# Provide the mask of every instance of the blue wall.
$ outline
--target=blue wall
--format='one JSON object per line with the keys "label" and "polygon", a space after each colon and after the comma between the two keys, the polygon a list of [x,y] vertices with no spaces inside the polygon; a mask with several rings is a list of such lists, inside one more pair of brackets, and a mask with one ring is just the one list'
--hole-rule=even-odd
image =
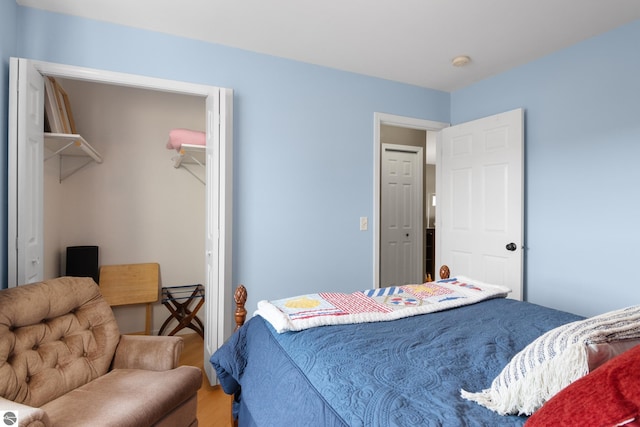
{"label": "blue wall", "polygon": [[373,231],[359,232],[359,216],[373,216],[373,113],[381,112],[449,122],[450,96],[446,93],[253,53],[227,47],[27,8],[19,8],[19,56],[40,60],[232,88],[234,92],[234,283],[243,283],[251,290],[247,308],[252,312],[258,299],[271,299],[323,290],[356,290],[370,287],[373,282]]}
{"label": "blue wall", "polygon": [[[207,43],[21,7],[5,1],[0,7],[0,26],[9,38],[2,37],[2,69],[0,75],[6,83],[8,57],[14,55],[35,59],[232,88],[234,92],[235,191],[234,216],[234,283],[245,283],[251,291],[248,309],[252,311],[257,300],[322,290],[354,290],[371,286],[373,233],[358,231],[358,217],[373,215],[373,112],[380,112],[457,123],[521,107],[526,109],[526,253],[525,292],[530,301],[586,315],[638,302],[639,290],[634,282],[635,246],[640,237],[637,221],[640,199],[636,185],[640,180],[640,100],[640,20],[636,22],[450,94],[271,57]],[[1,88],[2,140],[6,145],[6,84]],[[3,272],[6,277],[6,250],[3,244],[0,251]],[[6,149],[0,154],[6,171]]]}
{"label": "blue wall", "polygon": [[458,123],[519,107],[526,110],[526,260],[525,289],[529,301],[588,315],[640,302],[640,283],[637,278],[638,243],[640,238],[640,92],[640,20],[451,94],[451,122]]}

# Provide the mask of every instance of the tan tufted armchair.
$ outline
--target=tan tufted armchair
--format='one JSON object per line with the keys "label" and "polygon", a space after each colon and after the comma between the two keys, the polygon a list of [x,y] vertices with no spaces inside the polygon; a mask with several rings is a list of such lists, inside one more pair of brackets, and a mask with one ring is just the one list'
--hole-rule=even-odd
{"label": "tan tufted armchair", "polygon": [[197,426],[197,391],[202,383],[202,371],[195,367],[177,365],[184,344],[180,337],[120,335],[112,310],[99,293],[99,288],[91,278],[63,277],[39,283],[21,286],[0,291],[0,412],[11,411],[18,416],[20,426],[119,426]]}

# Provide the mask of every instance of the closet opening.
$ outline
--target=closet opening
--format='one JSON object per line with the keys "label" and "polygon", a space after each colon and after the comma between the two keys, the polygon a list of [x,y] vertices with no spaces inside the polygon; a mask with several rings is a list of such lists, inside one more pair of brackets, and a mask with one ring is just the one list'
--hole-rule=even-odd
{"label": "closet opening", "polygon": [[[160,286],[171,286],[193,281],[204,284],[205,361],[233,331],[231,268],[232,149],[232,112],[233,92],[229,89],[15,58],[10,59],[8,218],[8,284],[14,286],[64,274],[63,251],[67,246],[96,245],[100,247],[100,263],[104,265],[152,261],[160,263]],[[99,153],[102,162],[90,162],[61,180],[59,153],[45,148],[44,113],[45,76],[50,76],[61,82],[70,101],[78,133]],[[202,159],[204,185],[175,163],[176,150],[167,149],[169,132],[173,127],[193,128],[205,133],[206,147]],[[158,329],[167,310],[158,303],[154,310],[153,328]],[[211,382],[215,383],[215,375],[209,367],[207,373]]]}

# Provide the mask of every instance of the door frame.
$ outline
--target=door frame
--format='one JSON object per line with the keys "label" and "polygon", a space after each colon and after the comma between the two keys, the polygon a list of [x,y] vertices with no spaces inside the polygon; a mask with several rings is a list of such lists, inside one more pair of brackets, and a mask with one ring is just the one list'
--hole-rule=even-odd
{"label": "door frame", "polygon": [[[116,72],[34,60],[27,60],[41,75],[106,84],[203,97],[206,101],[205,111],[207,127],[206,131],[208,160],[215,159],[219,173],[214,177],[212,162],[207,162],[207,210],[212,211],[211,204],[217,203],[215,211],[209,212],[205,227],[208,238],[212,243],[203,248],[203,269],[205,269],[205,291],[207,295],[205,302],[205,322],[207,326],[205,334],[204,356],[206,360],[233,331],[232,276],[232,179],[233,175],[232,164],[232,132],[233,90],[224,88],[125,73]],[[8,264],[8,283],[10,287],[18,285],[16,268],[17,250],[15,243],[17,239],[16,218],[17,212],[9,208],[8,251],[8,262],[13,262],[13,266]],[[10,177],[8,181],[9,206],[16,206],[18,194],[12,189],[18,176]],[[215,373],[209,363],[205,363],[205,370],[212,385],[216,380]],[[214,150],[209,143],[214,142],[214,132],[220,132],[218,150]],[[17,115],[14,123],[8,123],[10,131],[17,126]],[[10,139],[8,145],[17,144],[18,138]],[[17,147],[12,147],[13,153],[17,152]],[[213,321],[216,327],[208,327]],[[10,172],[13,166],[9,165]]]}
{"label": "door frame", "polygon": [[[421,130],[434,132],[438,132],[443,129],[449,126],[449,123],[439,122],[378,112],[374,112],[374,189],[372,223],[374,232],[373,251],[373,288],[380,288],[380,244],[381,238],[380,233],[381,191],[381,155],[382,145],[380,137],[381,125],[388,125]],[[440,145],[440,138],[438,134],[436,141],[436,195],[438,192],[438,177]],[[439,216],[437,212],[438,206],[436,206],[436,221],[438,221]],[[436,248],[439,247],[436,240]],[[435,234],[437,239],[438,233]]]}

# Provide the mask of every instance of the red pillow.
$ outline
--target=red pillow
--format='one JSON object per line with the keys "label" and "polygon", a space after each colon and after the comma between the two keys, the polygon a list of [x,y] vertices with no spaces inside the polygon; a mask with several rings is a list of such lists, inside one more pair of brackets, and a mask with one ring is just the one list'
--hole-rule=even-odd
{"label": "red pillow", "polygon": [[554,396],[529,418],[524,426],[531,427],[593,426],[597,427],[630,426],[640,426],[640,344],[612,359],[585,376],[577,380]]}

